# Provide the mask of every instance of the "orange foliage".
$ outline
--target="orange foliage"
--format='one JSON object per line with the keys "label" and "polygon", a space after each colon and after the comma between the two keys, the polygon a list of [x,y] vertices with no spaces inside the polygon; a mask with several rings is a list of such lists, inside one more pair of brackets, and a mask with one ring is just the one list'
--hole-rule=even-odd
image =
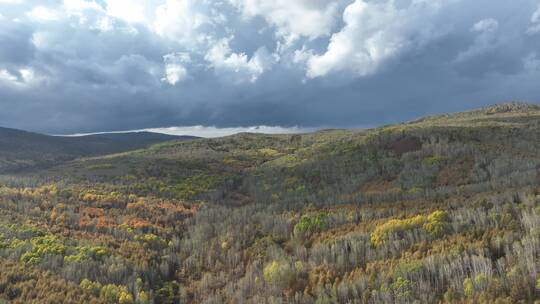
{"label": "orange foliage", "polygon": [[182,204],[173,204],[169,202],[161,202],[156,206],[162,210],[166,210],[170,212],[175,212],[187,215],[187,216],[191,216],[195,214],[196,212],[196,208],[194,207],[186,206]]}
{"label": "orange foliage", "polygon": [[111,217],[105,216],[105,211],[101,208],[86,207],[82,209],[80,218],[79,219],[79,226],[82,227],[110,228],[115,226],[115,221]]}
{"label": "orange foliage", "polygon": [[142,229],[151,228],[154,226],[149,221],[139,218],[134,218],[129,220],[125,223],[130,227],[131,227],[135,229]]}
{"label": "orange foliage", "polygon": [[133,211],[141,210],[141,211],[145,209],[145,205],[146,203],[142,200],[140,200],[132,203],[128,203],[127,205],[127,209],[130,210],[135,210]]}
{"label": "orange foliage", "polygon": [[96,218],[102,217],[105,216],[105,213],[103,209],[102,208],[98,208],[86,207],[88,208],[83,208],[81,213],[83,217]]}

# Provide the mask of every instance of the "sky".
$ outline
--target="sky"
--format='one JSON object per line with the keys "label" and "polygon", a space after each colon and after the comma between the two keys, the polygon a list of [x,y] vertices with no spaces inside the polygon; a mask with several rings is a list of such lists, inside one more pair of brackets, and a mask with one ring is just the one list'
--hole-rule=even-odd
{"label": "sky", "polygon": [[174,0],[0,0],[0,126],[54,134],[67,134],[149,129],[212,132],[219,135],[222,130],[266,130],[281,132],[327,128],[357,128],[406,121],[425,115],[466,110],[500,102],[515,101],[540,102],[540,0]]}

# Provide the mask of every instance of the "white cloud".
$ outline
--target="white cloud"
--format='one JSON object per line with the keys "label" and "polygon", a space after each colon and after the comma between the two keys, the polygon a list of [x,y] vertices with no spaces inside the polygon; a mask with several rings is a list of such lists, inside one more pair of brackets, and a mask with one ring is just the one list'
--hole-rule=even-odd
{"label": "white cloud", "polygon": [[42,6],[35,6],[31,11],[27,13],[27,16],[33,19],[41,21],[55,21],[60,19],[61,17],[60,13],[58,11]]}
{"label": "white cloud", "polygon": [[4,69],[1,69],[0,72],[0,81],[6,82],[12,84],[12,83],[16,83],[18,81],[18,77],[12,74],[8,71]]}
{"label": "white cloud", "polygon": [[531,23],[527,31],[528,34],[535,34],[540,33],[540,4],[537,9],[533,14],[531,18]]}
{"label": "white cloud", "polygon": [[20,4],[24,3],[24,0],[0,0],[0,4]]}
{"label": "white cloud", "polygon": [[38,85],[44,81],[45,79],[37,74],[32,68],[21,68],[14,73],[9,71],[5,69],[0,69],[0,82],[3,82],[13,87],[20,88],[26,88]]}
{"label": "white cloud", "polygon": [[81,12],[85,10],[94,10],[103,11],[102,7],[94,1],[76,0],[64,0],[63,2],[63,6],[66,11],[71,12]]}
{"label": "white cloud", "polygon": [[48,35],[46,32],[40,31],[36,31],[38,32],[33,33],[32,38],[32,42],[36,48],[40,49],[44,49],[48,47],[50,47]]}
{"label": "white cloud", "polygon": [[458,55],[455,61],[458,62],[463,62],[482,54],[496,47],[497,43],[497,35],[499,27],[499,24],[497,20],[490,18],[479,21],[472,26],[471,31],[477,35],[472,45],[466,50],[458,54]]}
{"label": "white cloud", "polygon": [[167,64],[165,68],[166,76],[163,80],[167,82],[171,85],[175,85],[179,82],[183,80],[187,77],[188,73],[185,67],[179,64]]}
{"label": "white cloud", "polygon": [[246,133],[279,134],[296,134],[316,131],[315,129],[294,127],[266,126],[241,127],[221,128],[210,126],[199,126],[179,127],[157,128],[143,130],[147,131],[173,135],[188,135],[209,138],[213,138],[226,136],[241,133]]}
{"label": "white cloud", "polygon": [[104,8],[94,1],[76,0],[64,0],[62,8],[67,16],[77,18],[80,24],[81,25],[86,26],[91,29],[97,29],[101,31],[108,31],[113,29],[113,18],[108,15]]}
{"label": "white cloud", "polygon": [[182,81],[188,77],[188,72],[184,64],[192,62],[190,57],[188,53],[173,53],[164,56],[165,70],[165,77],[160,80],[168,83],[173,86]]}
{"label": "white cloud", "polygon": [[498,21],[492,18],[487,18],[489,19],[485,19],[481,20],[474,24],[470,31],[472,31],[480,33],[490,33],[494,32],[498,30],[499,25]]}
{"label": "white cloud", "polygon": [[[153,17],[152,13],[155,8],[153,1],[133,0],[107,0],[103,7],[94,0],[63,0],[63,9],[67,16],[78,18],[79,24],[85,26],[90,29],[105,32],[116,29],[120,29],[130,33],[137,33],[137,29],[130,24],[133,23],[141,23],[149,26]],[[129,24],[115,27],[119,20]]]}
{"label": "white cloud", "polygon": [[255,82],[259,77],[273,62],[273,58],[264,47],[257,50],[250,59],[245,53],[236,53],[232,51],[229,45],[229,39],[223,38],[215,43],[209,50],[206,55],[205,58],[216,71],[221,73],[232,74],[235,76],[236,82],[242,82],[246,81]]}
{"label": "white cloud", "polygon": [[262,0],[229,0],[234,6],[241,10],[244,16],[250,18],[260,16],[264,18],[267,23],[275,27],[277,36],[285,39],[286,43],[290,43],[301,37],[307,37],[312,39],[330,35],[337,18],[339,5],[345,1],[325,0],[276,0],[272,1]]}
{"label": "white cloud", "polygon": [[280,134],[295,134],[313,132],[318,129],[312,128],[289,127],[273,126],[267,126],[263,125],[259,126],[243,127],[237,127],[221,128],[213,126],[203,126],[199,125],[197,126],[184,126],[174,127],[156,128],[133,130],[129,131],[113,132],[86,133],[67,135],[68,136],[80,136],[100,134],[115,133],[140,132],[152,132],[172,135],[183,136],[181,135],[194,136],[208,138],[214,138],[232,135],[240,133]]}
{"label": "white cloud", "polygon": [[95,27],[100,30],[104,32],[110,31],[114,29],[114,24],[112,19],[107,17],[101,17],[97,22]]}
{"label": "white cloud", "polygon": [[153,1],[135,0],[106,0],[106,10],[108,15],[114,17],[121,19],[128,22],[146,22],[148,19],[146,13],[151,6],[148,6],[149,2]]}
{"label": "white cloud", "polygon": [[360,76],[372,74],[385,62],[406,49],[415,45],[419,46],[438,36],[429,22],[432,15],[439,9],[441,4],[437,1],[425,2],[421,0],[412,1],[409,6],[402,8],[396,7],[395,1],[380,1],[376,2],[357,0],[348,6],[347,6],[343,14],[344,27],[338,32],[332,35],[330,42],[325,53],[318,55],[309,50],[304,50],[296,53],[295,58],[298,62],[303,60],[307,62],[307,77],[312,78],[324,76],[331,72],[344,71],[350,71]]}
{"label": "white cloud", "polygon": [[25,83],[29,83],[33,82],[37,79],[35,73],[32,69],[24,68],[26,69],[21,69],[20,72],[22,79]]}
{"label": "white cloud", "polygon": [[160,36],[177,42],[187,46],[195,45],[204,41],[207,39],[206,35],[198,31],[202,26],[211,23],[211,19],[206,15],[198,11],[195,6],[197,2],[194,0],[168,0],[163,4],[158,6],[155,13],[156,17],[153,26],[154,31]]}

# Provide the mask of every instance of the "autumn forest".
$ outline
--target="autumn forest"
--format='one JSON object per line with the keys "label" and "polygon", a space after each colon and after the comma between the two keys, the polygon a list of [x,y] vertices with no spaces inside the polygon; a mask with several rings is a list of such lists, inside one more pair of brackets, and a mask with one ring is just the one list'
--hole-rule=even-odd
{"label": "autumn forest", "polygon": [[[113,147],[93,137],[90,151],[89,139],[59,143],[40,136],[43,143],[29,149],[23,137],[18,145],[1,144],[0,159],[0,303],[206,303],[318,303],[538,303],[540,299],[540,106],[522,103],[508,103],[467,112],[428,117],[404,123],[360,130],[333,129],[294,135],[270,135],[243,133],[215,139],[156,137]],[[28,143],[37,139],[26,133]]]}

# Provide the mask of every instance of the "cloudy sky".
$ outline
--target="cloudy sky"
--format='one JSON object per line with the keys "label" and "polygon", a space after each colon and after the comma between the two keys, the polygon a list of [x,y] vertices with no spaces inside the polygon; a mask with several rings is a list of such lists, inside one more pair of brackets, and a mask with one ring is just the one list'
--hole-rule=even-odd
{"label": "cloudy sky", "polygon": [[258,126],[273,126],[302,128],[371,126],[412,119],[422,115],[468,109],[499,102],[517,100],[540,102],[540,0],[186,0],[0,0],[0,125],[55,134],[81,133],[167,127],[212,126],[218,129]]}

